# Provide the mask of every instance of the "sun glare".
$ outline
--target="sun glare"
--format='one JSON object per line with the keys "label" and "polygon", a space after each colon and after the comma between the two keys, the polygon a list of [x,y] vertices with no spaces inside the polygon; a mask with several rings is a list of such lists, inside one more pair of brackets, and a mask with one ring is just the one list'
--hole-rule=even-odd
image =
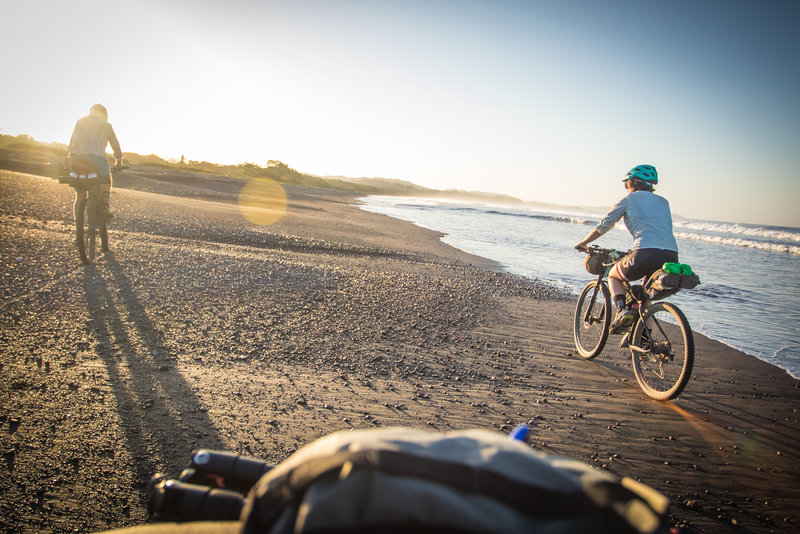
{"label": "sun glare", "polygon": [[274,224],[286,213],[287,201],[284,189],[276,182],[267,178],[250,180],[243,188],[239,196],[239,205],[242,215],[250,222],[264,226]]}

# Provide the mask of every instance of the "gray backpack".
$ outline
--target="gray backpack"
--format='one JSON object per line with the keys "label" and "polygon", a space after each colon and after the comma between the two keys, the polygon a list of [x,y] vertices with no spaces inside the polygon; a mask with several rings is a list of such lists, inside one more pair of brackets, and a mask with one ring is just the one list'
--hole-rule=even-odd
{"label": "gray backpack", "polygon": [[544,455],[531,449],[526,443],[496,433],[479,430],[441,433],[395,428],[333,433],[308,445],[262,476],[248,494],[241,516],[244,533],[380,532],[569,533],[575,532],[642,533],[668,532],[663,523],[668,501],[662,494],[629,478],[619,478],[576,461]]}

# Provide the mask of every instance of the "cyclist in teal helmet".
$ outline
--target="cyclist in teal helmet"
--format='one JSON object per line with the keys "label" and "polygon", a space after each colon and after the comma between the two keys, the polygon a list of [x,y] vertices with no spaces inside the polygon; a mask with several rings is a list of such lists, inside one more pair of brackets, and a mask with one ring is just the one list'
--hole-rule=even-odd
{"label": "cyclist in teal helmet", "polygon": [[628,194],[622,198],[589,234],[574,247],[578,250],[586,252],[589,244],[611,229],[621,218],[634,239],[634,243],[630,253],[618,261],[611,269],[608,276],[609,286],[618,310],[610,329],[611,333],[618,333],[633,322],[633,311],[626,307],[624,281],[630,282],[649,276],[667,262],[678,262],[678,249],[676,240],[673,234],[671,213],[668,200],[654,193],[654,187],[658,182],[658,175],[654,165],[642,164],[633,168],[622,178]]}

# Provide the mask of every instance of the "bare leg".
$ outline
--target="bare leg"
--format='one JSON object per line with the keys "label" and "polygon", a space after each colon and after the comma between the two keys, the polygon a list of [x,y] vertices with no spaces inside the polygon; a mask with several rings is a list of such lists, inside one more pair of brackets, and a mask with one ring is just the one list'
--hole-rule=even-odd
{"label": "bare leg", "polygon": [[616,265],[610,270],[608,279],[609,285],[614,301],[617,305],[618,309],[619,307],[620,300],[623,304],[625,300],[625,289],[623,280],[624,280],[623,276],[619,272]]}
{"label": "bare leg", "polygon": [[112,179],[110,173],[108,177],[108,182],[106,185],[105,183],[101,185],[101,189],[103,196],[104,205],[108,213],[110,213],[110,194],[112,186]]}

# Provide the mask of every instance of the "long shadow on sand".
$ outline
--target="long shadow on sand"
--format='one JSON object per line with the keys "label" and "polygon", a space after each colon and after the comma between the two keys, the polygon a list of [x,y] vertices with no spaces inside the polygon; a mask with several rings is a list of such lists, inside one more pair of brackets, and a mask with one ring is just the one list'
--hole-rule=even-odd
{"label": "long shadow on sand", "polygon": [[135,464],[138,477],[143,484],[154,474],[159,471],[175,474],[184,467],[199,439],[201,447],[220,448],[222,443],[204,408],[190,386],[170,362],[174,360],[173,355],[169,353],[164,335],[152,321],[120,264],[108,252],[104,263],[108,274],[93,265],[85,267],[83,284],[91,321],[91,329],[96,339],[100,354],[105,363],[117,404],[118,413],[126,439],[125,445]]}

